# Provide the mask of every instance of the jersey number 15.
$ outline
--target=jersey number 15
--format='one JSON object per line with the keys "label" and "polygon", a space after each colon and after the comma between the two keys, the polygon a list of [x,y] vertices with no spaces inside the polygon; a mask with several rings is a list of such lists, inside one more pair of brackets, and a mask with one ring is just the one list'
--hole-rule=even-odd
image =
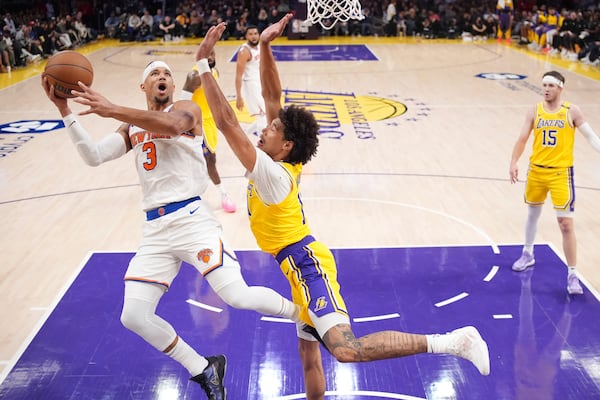
{"label": "jersey number 15", "polygon": [[542,146],[548,147],[552,147],[556,146],[557,138],[556,136],[557,132],[556,130],[543,130],[542,133]]}

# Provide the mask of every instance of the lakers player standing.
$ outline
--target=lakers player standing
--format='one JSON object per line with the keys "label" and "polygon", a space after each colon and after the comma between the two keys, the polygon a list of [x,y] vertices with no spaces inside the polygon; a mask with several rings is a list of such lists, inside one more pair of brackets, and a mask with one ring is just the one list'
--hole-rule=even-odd
{"label": "lakers player standing", "polygon": [[46,77],[42,77],[42,85],[48,97],[60,112],[70,138],[87,165],[96,166],[122,156],[132,149],[143,195],[143,208],[146,215],[142,241],[125,274],[125,290],[121,321],[124,326],[140,336],[155,348],[178,362],[190,372],[193,381],[199,383],[211,400],[225,400],[224,378],[226,363],[224,355],[205,357],[199,354],[180,337],[171,324],[155,313],[159,302],[169,288],[184,261],[195,267],[204,277],[216,293],[228,304],[237,308],[255,310],[265,314],[282,316],[296,321],[300,308],[266,287],[248,287],[242,276],[239,264],[233,252],[224,244],[221,225],[210,209],[200,197],[208,184],[208,175],[202,151],[202,117],[200,108],[190,100],[172,101],[175,87],[171,69],[164,61],[152,61],[143,71],[140,87],[146,97],[147,111],[113,104],[96,91],[80,83],[81,91],[74,91],[75,101],[89,108],[79,115],[94,114],[123,122],[115,131],[96,143],[71,110],[65,98],[56,97]]}
{"label": "lakers player standing", "polygon": [[576,273],[576,237],[574,229],[575,189],[573,163],[573,153],[576,128],[580,131],[595,149],[600,152],[600,140],[585,119],[580,107],[560,99],[566,79],[557,70],[544,73],[542,81],[543,100],[529,110],[519,136],[513,148],[509,174],[512,184],[518,181],[518,161],[532,132],[534,136],[527,177],[524,199],[528,206],[528,215],[525,228],[525,243],[521,257],[513,264],[512,269],[519,272],[535,264],[534,253],[534,241],[538,222],[546,196],[550,193],[561,232],[563,250],[568,265],[567,288],[569,294],[582,294],[583,291]]}
{"label": "lakers player standing", "polygon": [[363,362],[408,356],[426,352],[451,354],[471,361],[483,375],[488,375],[490,367],[488,347],[475,327],[465,327],[443,335],[414,334],[397,331],[382,331],[356,338],[351,328],[350,319],[340,292],[335,258],[330,250],[312,236],[302,204],[299,183],[302,168],[317,152],[319,126],[313,114],[304,108],[293,105],[285,109],[281,106],[281,85],[270,42],[280,36],[293,14],[287,14],[278,22],[265,29],[261,35],[261,83],[269,123],[261,133],[256,148],[238,123],[235,114],[211,73],[208,58],[225,29],[224,22],[209,29],[196,54],[197,64],[207,98],[218,128],[222,131],[233,151],[246,169],[248,178],[247,201],[251,229],[261,250],[272,255],[278,261],[281,271],[289,281],[293,301],[301,307],[300,321],[297,325],[300,357],[303,367],[307,400],[323,400],[325,393],[325,380],[318,339],[322,341],[331,354],[340,362]]}

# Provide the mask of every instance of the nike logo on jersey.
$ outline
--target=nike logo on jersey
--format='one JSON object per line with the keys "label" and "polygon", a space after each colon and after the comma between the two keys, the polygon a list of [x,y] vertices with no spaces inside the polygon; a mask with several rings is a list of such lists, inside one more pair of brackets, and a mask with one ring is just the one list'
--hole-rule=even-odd
{"label": "nike logo on jersey", "polygon": [[199,208],[199,206],[195,208],[194,209],[189,211],[190,215],[195,213]]}

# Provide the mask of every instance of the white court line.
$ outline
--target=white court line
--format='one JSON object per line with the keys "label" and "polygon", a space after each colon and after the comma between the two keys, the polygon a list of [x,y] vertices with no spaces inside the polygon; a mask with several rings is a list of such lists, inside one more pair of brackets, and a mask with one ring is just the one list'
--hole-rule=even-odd
{"label": "white court line", "polygon": [[493,317],[495,319],[512,319],[513,317],[513,315],[511,314],[494,314]]}
{"label": "white court line", "polygon": [[86,255],[83,260],[55,297],[48,307],[37,307],[41,310],[44,310],[44,314],[37,322],[35,327],[30,332],[27,338],[22,342],[20,347],[13,356],[6,364],[2,361],[3,365],[7,365],[9,365],[0,372],[0,385],[2,384],[12,370],[27,348],[32,342],[35,337],[49,318],[52,312],[57,306],[68,290],[72,285],[84,267],[89,261],[94,252],[89,251]]}
{"label": "white court line", "polygon": [[207,305],[203,303],[201,303],[191,299],[187,299],[186,302],[191,305],[208,310],[214,312],[219,313],[223,311],[223,309]]}
{"label": "white court line", "polygon": [[470,223],[459,218],[443,212],[411,204],[402,203],[391,201],[385,201],[376,199],[360,198],[330,197],[305,197],[302,201],[313,200],[322,200],[345,201],[353,201],[384,204],[398,206],[420,210],[445,217],[466,226],[470,228],[483,237],[489,242],[492,249],[495,254],[501,254],[498,245],[493,241],[491,237],[481,229]]}
{"label": "white court line", "polygon": [[486,282],[488,282],[492,280],[495,276],[499,270],[500,267],[498,266],[493,266],[488,274],[483,280]]}
{"label": "white court line", "polygon": [[275,322],[280,323],[292,323],[294,322],[290,320],[285,318],[272,317],[268,316],[262,316],[261,319],[261,321]]}
{"label": "white court line", "polygon": [[[332,396],[362,396],[382,398],[388,399],[411,400],[428,400],[424,398],[408,395],[376,391],[363,391],[359,390],[351,391],[342,390],[340,391],[325,391],[325,397]],[[306,399],[306,396],[303,392],[302,394],[298,394],[275,397],[274,400],[289,400]]]}
{"label": "white court line", "polygon": [[378,316],[364,317],[354,318],[353,321],[356,322],[367,322],[383,320],[397,318],[401,316],[397,313],[393,313],[391,314],[382,315]]}
{"label": "white court line", "polygon": [[[586,278],[582,276],[578,270],[577,275],[579,279],[594,296],[600,302],[600,292],[596,291],[595,289]],[[551,249],[561,260],[566,268],[568,269],[566,259],[563,254],[563,253],[558,250],[552,243],[535,243],[535,245],[542,244],[548,245]]]}
{"label": "white court line", "polygon": [[460,294],[443,301],[439,302],[434,305],[437,307],[442,307],[460,300],[468,296],[469,296],[469,294],[465,292],[463,292]]}

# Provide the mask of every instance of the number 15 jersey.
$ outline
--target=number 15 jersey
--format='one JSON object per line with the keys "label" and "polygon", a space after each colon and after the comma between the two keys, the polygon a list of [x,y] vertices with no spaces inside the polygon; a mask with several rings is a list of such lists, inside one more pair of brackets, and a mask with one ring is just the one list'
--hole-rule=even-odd
{"label": "number 15 jersey", "polygon": [[569,114],[569,102],[564,102],[556,112],[549,112],[544,109],[544,102],[537,103],[536,113],[533,130],[534,135],[533,150],[530,159],[530,163],[536,165],[546,167],[564,168],[573,166],[573,153],[575,133],[576,128],[573,126],[571,118]]}

